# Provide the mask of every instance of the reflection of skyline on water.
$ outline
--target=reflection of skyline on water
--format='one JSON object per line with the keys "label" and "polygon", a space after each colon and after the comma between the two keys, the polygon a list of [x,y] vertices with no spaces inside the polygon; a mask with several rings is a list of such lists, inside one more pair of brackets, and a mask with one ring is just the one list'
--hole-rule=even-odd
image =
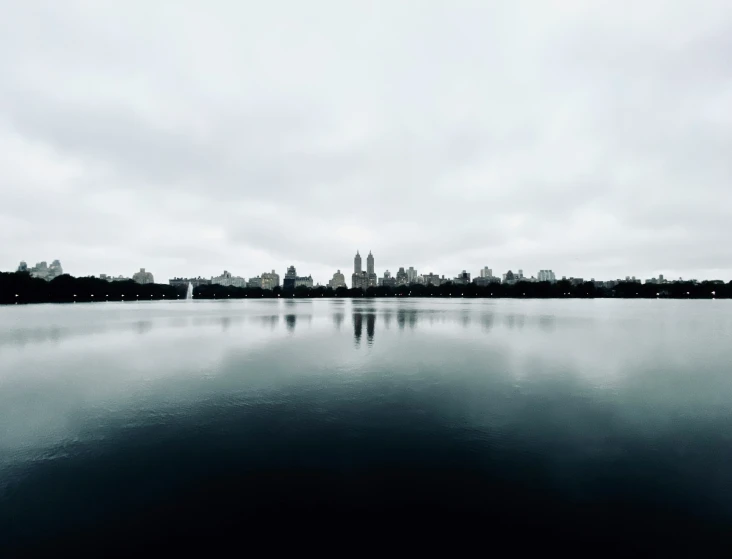
{"label": "reflection of skyline on water", "polygon": [[359,347],[362,334],[362,328],[363,314],[359,312],[354,312],[352,316],[354,332],[354,340],[356,347]]}
{"label": "reflection of skyline on water", "polygon": [[386,308],[383,312],[382,314],[384,325],[386,329],[390,329],[391,324],[393,316],[393,312],[391,308]]}
{"label": "reflection of skyline on water", "polygon": [[407,309],[408,308],[401,308],[397,309],[397,322],[399,329],[403,330],[407,324],[411,330],[416,326],[418,320],[418,316],[419,310],[411,308]]}
{"label": "reflection of skyline on water", "polygon": [[259,323],[264,326],[269,326],[270,329],[273,330],[279,325],[280,318],[280,314],[274,314],[272,315],[268,315],[256,317]]}
{"label": "reflection of skyline on water", "polygon": [[[174,303],[139,306],[133,312],[131,306],[116,305],[107,307],[120,315],[117,322],[98,321],[99,313],[84,312],[77,306],[69,315],[73,320],[66,322],[49,320],[44,323],[24,323],[22,328],[12,328],[0,333],[0,349],[4,346],[19,346],[43,343],[51,345],[89,333],[98,336],[112,337],[129,332],[142,336],[169,329],[204,328],[216,327],[222,334],[232,333],[245,323],[272,331],[278,330],[284,324],[286,332],[300,336],[313,329],[318,330],[323,320],[329,321],[336,331],[341,331],[347,312],[351,311],[354,328],[354,341],[359,344],[364,335],[364,325],[369,345],[373,344],[378,329],[390,330],[394,324],[402,331],[424,328],[446,328],[451,323],[470,331],[529,331],[556,334],[567,328],[575,329],[589,327],[596,319],[590,314],[576,314],[568,313],[558,316],[541,308],[532,308],[527,305],[465,304],[432,304],[421,301],[354,301],[312,301],[284,300],[277,302],[251,302],[244,303],[228,302],[226,306],[202,303],[184,306]],[[51,312],[64,311],[64,307],[54,307]]]}
{"label": "reflection of skyline on water", "polygon": [[369,347],[373,344],[375,329],[376,313],[370,313],[366,315],[367,325],[367,340]]}
{"label": "reflection of skyline on water", "polygon": [[359,310],[353,312],[352,316],[354,333],[354,344],[357,348],[360,346],[363,330],[363,322],[365,317],[366,323],[367,346],[372,346],[374,341],[376,324],[376,312],[362,312]]}
{"label": "reflection of skyline on water", "polygon": [[[153,305],[130,312],[114,306],[85,313],[78,306],[0,311],[0,471],[10,472],[0,483],[0,525],[20,527],[30,543],[54,531],[65,540],[72,526],[81,547],[101,524],[121,528],[102,543],[121,541],[132,533],[127,523],[154,511],[169,510],[174,535],[196,530],[213,515],[214,532],[231,520],[232,501],[252,513],[239,526],[260,517],[263,509],[280,516],[282,503],[291,505],[296,522],[302,522],[304,503],[336,503],[339,513],[359,499],[372,498],[370,510],[399,510],[404,497],[437,503],[426,511],[428,523],[438,509],[452,515],[463,503],[491,509],[481,517],[493,519],[512,511],[530,511],[529,526],[543,524],[573,537],[594,526],[610,535],[620,524],[633,526],[632,534],[688,533],[691,516],[726,529],[732,517],[728,402],[732,396],[729,306],[680,302],[467,303],[378,301],[368,304],[314,302]],[[169,494],[193,505],[179,514],[169,507]],[[312,484],[314,465],[322,471],[322,488],[335,488],[326,495]],[[0,548],[9,531],[0,529]],[[225,481],[214,488],[212,474]]]}

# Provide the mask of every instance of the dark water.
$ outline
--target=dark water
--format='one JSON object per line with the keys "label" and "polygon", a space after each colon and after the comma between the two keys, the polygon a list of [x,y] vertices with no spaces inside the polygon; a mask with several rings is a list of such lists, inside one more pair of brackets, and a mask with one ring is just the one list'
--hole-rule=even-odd
{"label": "dark water", "polygon": [[149,549],[150,542],[185,551],[196,546],[275,551],[287,546],[311,551],[329,543],[351,555],[375,541],[384,553],[399,544],[410,550],[477,544],[470,553],[560,545],[593,553],[642,547],[691,555],[727,554],[732,536],[732,306],[726,301],[415,301],[269,301],[195,302],[0,307],[0,550],[44,554],[71,547],[76,554],[103,555],[112,551]]}

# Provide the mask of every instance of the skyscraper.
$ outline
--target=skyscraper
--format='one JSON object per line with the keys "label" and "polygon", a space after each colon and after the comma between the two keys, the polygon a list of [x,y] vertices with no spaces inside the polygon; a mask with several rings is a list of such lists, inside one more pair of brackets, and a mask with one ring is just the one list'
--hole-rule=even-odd
{"label": "skyscraper", "polygon": [[556,278],[554,272],[551,270],[540,270],[538,274],[538,281],[542,282],[544,281],[555,282]]}
{"label": "skyscraper", "polygon": [[377,286],[377,277],[374,270],[374,258],[370,250],[368,257],[367,258],[367,266],[368,286]]}
{"label": "skyscraper", "polygon": [[[369,286],[369,277],[368,273],[363,271],[361,258],[358,250],[354,260],[354,271],[352,275],[352,288],[360,288],[366,290]],[[373,257],[370,253],[366,264],[373,267]],[[374,278],[374,285],[376,285],[376,281]]]}
{"label": "skyscraper", "polygon": [[280,276],[273,269],[271,273],[262,273],[261,277],[262,281],[262,288],[265,289],[271,290],[280,285]]}
{"label": "skyscraper", "polygon": [[409,284],[417,283],[416,282],[418,274],[417,270],[410,266],[407,271],[407,276]]}

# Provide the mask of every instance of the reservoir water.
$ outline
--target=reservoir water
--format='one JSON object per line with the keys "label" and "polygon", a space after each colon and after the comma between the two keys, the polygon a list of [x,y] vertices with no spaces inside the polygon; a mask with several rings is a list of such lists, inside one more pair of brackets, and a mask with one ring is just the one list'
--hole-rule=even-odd
{"label": "reservoir water", "polygon": [[482,542],[481,556],[502,542],[514,549],[562,544],[598,545],[594,550],[667,549],[694,555],[727,551],[732,530],[732,305],[729,301],[615,300],[280,300],[15,306],[0,308],[0,554],[44,554],[65,549],[97,556],[156,543],[172,548],[241,546],[272,551],[286,544],[305,549],[347,537],[342,552],[352,554],[369,542],[398,540],[414,549],[445,543]]}

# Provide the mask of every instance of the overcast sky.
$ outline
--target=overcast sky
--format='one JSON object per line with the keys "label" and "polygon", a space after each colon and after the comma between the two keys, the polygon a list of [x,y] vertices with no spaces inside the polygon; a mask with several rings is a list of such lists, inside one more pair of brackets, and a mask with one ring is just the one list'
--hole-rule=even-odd
{"label": "overcast sky", "polygon": [[498,276],[511,268],[532,276],[545,267],[560,275],[610,279],[628,275],[732,279],[732,1],[716,1],[398,1],[80,1],[0,0],[0,270],[14,270],[20,261],[59,260],[72,275],[124,274],[145,266],[160,283],[174,276],[218,275],[225,269],[247,278],[275,268],[282,275],[288,265],[324,284],[338,268],[350,275],[356,250],[375,253],[377,274],[404,266],[451,276],[489,265]]}

